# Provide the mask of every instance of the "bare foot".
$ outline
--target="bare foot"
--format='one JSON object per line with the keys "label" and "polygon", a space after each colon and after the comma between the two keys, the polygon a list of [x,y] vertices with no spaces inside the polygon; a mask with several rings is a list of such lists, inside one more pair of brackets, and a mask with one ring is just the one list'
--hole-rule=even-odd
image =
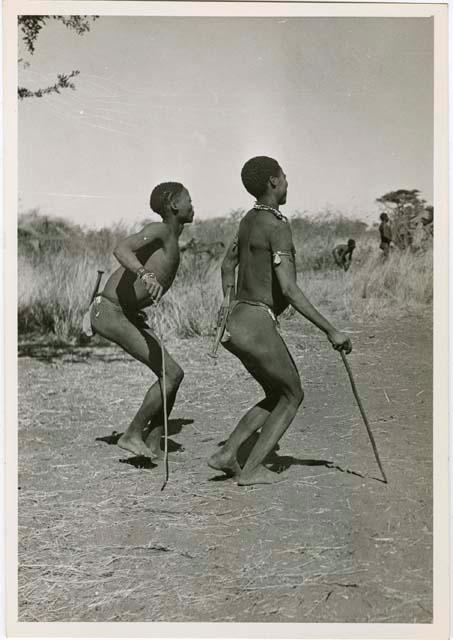
{"label": "bare foot", "polygon": [[160,451],[160,444],[163,433],[163,427],[155,427],[150,430],[144,437],[143,439],[146,445],[151,451],[155,452]]}
{"label": "bare foot", "polygon": [[272,484],[281,482],[287,479],[287,475],[278,474],[271,471],[262,465],[260,465],[250,472],[246,472],[242,471],[237,484],[240,486],[247,486],[257,484]]}
{"label": "bare foot", "polygon": [[[154,462],[158,462],[164,459],[164,452],[161,448],[162,428],[158,427],[155,428],[146,436],[145,443],[151,453],[151,456]],[[179,457],[179,453],[175,455],[168,453],[168,460],[172,462],[181,462],[181,458]]]}
{"label": "bare foot", "polygon": [[236,456],[227,452],[222,448],[210,457],[207,462],[208,466],[214,469],[223,471],[226,475],[231,476],[238,476],[241,472],[241,468],[237,460]]}
{"label": "bare foot", "polygon": [[138,436],[131,436],[126,433],[118,439],[117,445],[121,448],[133,453],[138,456],[142,456],[146,457],[151,458],[153,453],[145,444],[142,439]]}

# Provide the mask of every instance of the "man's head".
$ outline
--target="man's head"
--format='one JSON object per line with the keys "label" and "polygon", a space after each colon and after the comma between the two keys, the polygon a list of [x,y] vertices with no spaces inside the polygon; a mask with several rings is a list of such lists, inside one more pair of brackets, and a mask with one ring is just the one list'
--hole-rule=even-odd
{"label": "man's head", "polygon": [[284,204],[286,200],[288,184],[285,175],[277,161],[266,156],[258,156],[247,161],[243,167],[241,173],[242,182],[247,191],[257,199],[267,194],[271,194],[275,197],[277,204]]}
{"label": "man's head", "polygon": [[356,243],[354,239],[349,239],[347,243],[349,249],[355,249],[356,245]]}
{"label": "man's head", "polygon": [[163,220],[167,220],[171,216],[176,216],[182,224],[192,222],[194,216],[194,212],[189,192],[181,183],[175,182],[166,182],[158,185],[153,189],[150,198],[150,206],[153,211],[162,217]]}
{"label": "man's head", "polygon": [[389,218],[387,214],[387,213],[384,212],[380,214],[380,218],[382,222],[388,222]]}

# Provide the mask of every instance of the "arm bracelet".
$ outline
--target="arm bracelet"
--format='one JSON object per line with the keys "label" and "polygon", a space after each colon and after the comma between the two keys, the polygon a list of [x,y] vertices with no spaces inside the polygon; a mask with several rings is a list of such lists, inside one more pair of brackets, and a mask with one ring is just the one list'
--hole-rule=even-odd
{"label": "arm bracelet", "polygon": [[148,271],[143,267],[142,267],[137,270],[137,274],[140,279],[143,280],[150,278],[156,278],[155,274],[149,271]]}

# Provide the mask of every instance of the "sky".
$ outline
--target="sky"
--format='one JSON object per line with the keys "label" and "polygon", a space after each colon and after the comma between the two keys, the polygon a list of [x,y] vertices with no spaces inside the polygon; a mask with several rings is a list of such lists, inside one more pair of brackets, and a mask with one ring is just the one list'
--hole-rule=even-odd
{"label": "sky", "polygon": [[19,71],[19,83],[33,89],[53,83],[58,73],[79,69],[75,91],[66,90],[57,95],[21,100],[18,105],[19,131],[19,212],[37,208],[44,214],[62,217],[85,226],[100,227],[121,221],[131,224],[150,215],[149,196],[153,186],[168,179],[183,182],[191,193],[197,219],[220,216],[240,207],[249,208],[254,201],[241,185],[240,172],[245,161],[258,154],[277,158],[289,180],[287,205],[282,209],[288,216],[298,211],[313,215],[330,209],[371,222],[379,211],[375,199],[389,190],[418,188],[431,204],[433,195],[433,21],[428,18],[206,18],[124,17],[100,17],[82,37],[52,21],[41,32],[28,67]]}

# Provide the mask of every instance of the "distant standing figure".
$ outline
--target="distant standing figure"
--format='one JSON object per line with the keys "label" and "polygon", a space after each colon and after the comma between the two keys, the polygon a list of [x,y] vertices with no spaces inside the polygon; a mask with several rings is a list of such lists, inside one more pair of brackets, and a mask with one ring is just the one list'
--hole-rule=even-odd
{"label": "distant standing figure", "polygon": [[341,267],[346,271],[348,270],[351,264],[353,252],[356,246],[355,240],[349,239],[347,244],[337,245],[333,250],[332,254],[337,265]]}
{"label": "distant standing figure", "polygon": [[384,259],[388,257],[390,249],[390,244],[392,240],[392,232],[390,223],[388,215],[385,212],[380,214],[381,224],[379,225],[380,241],[380,248],[383,252]]}

